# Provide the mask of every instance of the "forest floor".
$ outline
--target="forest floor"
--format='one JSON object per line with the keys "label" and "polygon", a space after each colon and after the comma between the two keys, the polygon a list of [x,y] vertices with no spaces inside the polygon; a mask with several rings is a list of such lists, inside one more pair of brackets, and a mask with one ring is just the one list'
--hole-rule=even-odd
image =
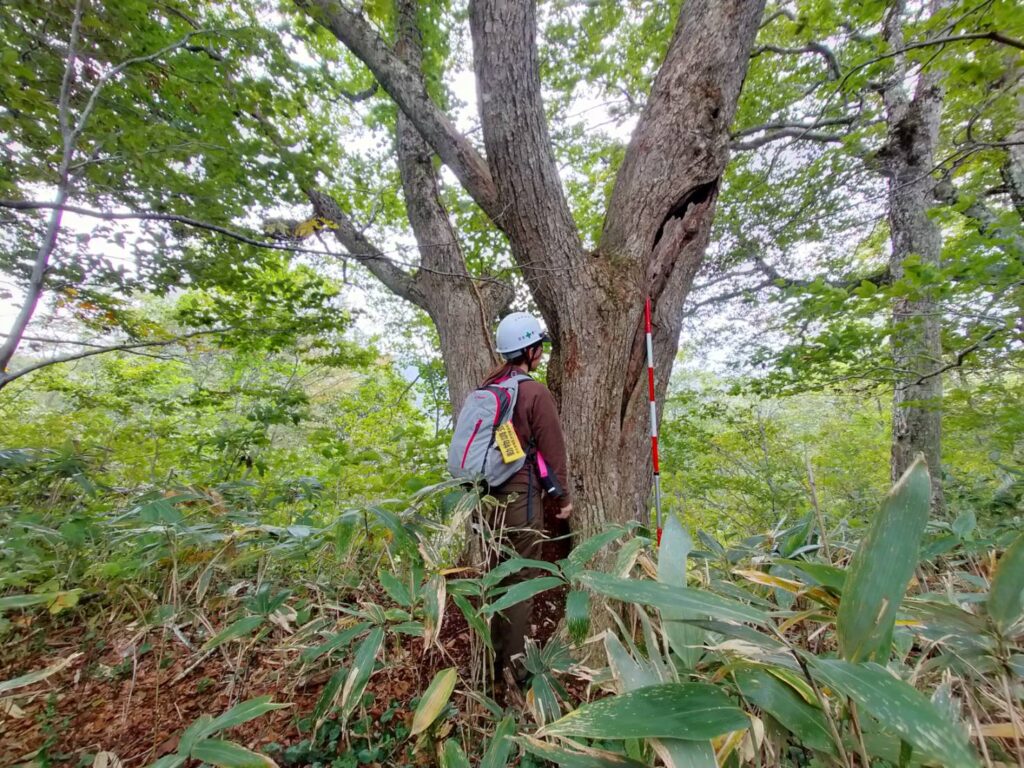
{"label": "forest floor", "polygon": [[[292,706],[271,712],[228,732],[229,738],[256,751],[269,744],[290,745],[309,737],[309,719],[333,669],[307,671],[298,660],[302,648],[283,642],[264,642],[230,654],[225,645],[204,656],[198,649],[203,638],[188,639],[192,648],[161,627],[141,630],[131,621],[93,616],[86,622],[80,618],[90,607],[85,602],[77,608],[75,622],[60,616],[46,621],[26,615],[0,648],[0,680],[7,680],[72,658],[63,669],[19,695],[10,711],[0,711],[0,766],[27,764],[92,766],[92,756],[103,751],[115,754],[126,768],[146,765],[176,750],[181,732],[203,714],[219,714],[239,702],[265,695]],[[373,700],[364,713],[372,721],[412,722],[411,700],[422,693],[439,670],[456,665],[462,680],[471,680],[470,629],[458,608],[448,605],[437,645],[424,652],[422,639],[393,635],[385,653],[386,665],[374,674],[367,688]],[[565,611],[563,589],[546,592],[535,600],[532,621],[533,636],[542,644],[554,634]],[[565,556],[563,542],[547,542],[544,557],[553,561]]]}

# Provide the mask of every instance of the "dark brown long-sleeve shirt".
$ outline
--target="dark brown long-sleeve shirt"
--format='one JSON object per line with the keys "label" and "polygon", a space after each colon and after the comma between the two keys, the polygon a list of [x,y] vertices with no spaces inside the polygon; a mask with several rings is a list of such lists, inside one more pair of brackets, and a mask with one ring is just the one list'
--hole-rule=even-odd
{"label": "dark brown long-sleeve shirt", "polygon": [[[567,454],[564,435],[555,401],[549,390],[541,382],[524,380],[519,382],[517,400],[511,421],[523,448],[527,451],[532,439],[534,448],[539,451],[547,465],[548,471],[554,474],[564,494],[558,498],[558,505],[564,507],[571,502],[569,486]],[[532,461],[527,461],[525,465],[503,485],[525,484],[530,480],[529,473],[536,472]],[[531,482],[538,483],[538,478],[534,477]]]}

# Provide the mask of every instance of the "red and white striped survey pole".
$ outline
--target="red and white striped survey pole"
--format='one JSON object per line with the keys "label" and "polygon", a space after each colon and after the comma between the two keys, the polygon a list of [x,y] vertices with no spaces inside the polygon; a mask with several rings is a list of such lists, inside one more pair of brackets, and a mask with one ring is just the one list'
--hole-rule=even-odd
{"label": "red and white striped survey pole", "polygon": [[650,297],[647,297],[645,304],[645,331],[648,368],[649,401],[650,413],[650,428],[652,452],[653,472],[656,518],[657,541],[660,545],[662,527],[660,473],[658,447],[657,414],[654,380],[654,365],[652,335],[651,304]]}

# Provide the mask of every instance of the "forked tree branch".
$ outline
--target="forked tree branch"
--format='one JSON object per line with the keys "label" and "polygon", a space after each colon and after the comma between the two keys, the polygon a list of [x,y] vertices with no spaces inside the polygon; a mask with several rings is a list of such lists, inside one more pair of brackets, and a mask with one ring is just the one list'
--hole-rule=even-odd
{"label": "forked tree branch", "polygon": [[361,14],[352,11],[336,0],[294,0],[295,4],[327,29],[369,68],[381,85],[416,126],[420,133],[442,160],[449,167],[480,207],[494,220],[498,217],[496,190],[488,164],[466,137],[457,130],[449,118],[432,100],[419,73],[404,64]]}
{"label": "forked tree branch", "polygon": [[413,277],[392,261],[357,228],[335,199],[327,193],[321,190],[310,188],[305,191],[317,216],[331,223],[331,229],[339,243],[348,251],[364,254],[359,260],[392,292],[422,309],[426,309],[426,298],[417,286]]}

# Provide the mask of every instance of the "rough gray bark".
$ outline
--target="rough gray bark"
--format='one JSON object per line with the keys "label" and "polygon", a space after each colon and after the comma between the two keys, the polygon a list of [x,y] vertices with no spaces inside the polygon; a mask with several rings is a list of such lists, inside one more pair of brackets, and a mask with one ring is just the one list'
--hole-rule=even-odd
{"label": "rough gray bark", "polygon": [[[943,240],[937,224],[929,218],[936,183],[932,176],[942,105],[940,75],[935,70],[920,74],[912,98],[904,92],[902,64],[898,62],[896,76],[883,93],[888,127],[887,142],[881,154],[888,180],[888,212],[891,240],[890,271],[894,282],[905,278],[908,260],[915,256],[924,267],[939,267]],[[909,467],[918,452],[924,453],[932,480],[932,506],[934,513],[944,510],[941,465],[942,375],[931,375],[942,367],[941,318],[932,290],[927,285],[917,287],[913,293],[896,299],[893,308],[891,345],[894,369],[899,372],[894,390],[891,463],[891,472],[894,483]],[[902,4],[897,4],[886,19],[886,32],[890,47],[901,47]]]}
{"label": "rough gray bark", "polygon": [[[689,0],[683,5],[668,52],[629,145],[616,183],[599,246],[590,254],[583,249],[559,177],[545,119],[537,60],[535,3],[528,0],[474,0],[469,7],[485,157],[452,149],[468,145],[432,103],[424,103],[425,88],[406,77],[412,70],[359,19],[332,0],[296,0],[308,9],[372,70],[422,138],[449,166],[497,227],[508,236],[511,252],[554,338],[548,381],[559,402],[570,445],[571,476],[576,500],[574,527],[586,533],[635,517],[647,507],[650,479],[641,319],[644,296],[653,297],[658,395],[661,401],[678,344],[683,304],[704,254],[720,178],[727,160],[728,132],[764,5],[762,0]],[[452,292],[456,280],[437,288]]]}

